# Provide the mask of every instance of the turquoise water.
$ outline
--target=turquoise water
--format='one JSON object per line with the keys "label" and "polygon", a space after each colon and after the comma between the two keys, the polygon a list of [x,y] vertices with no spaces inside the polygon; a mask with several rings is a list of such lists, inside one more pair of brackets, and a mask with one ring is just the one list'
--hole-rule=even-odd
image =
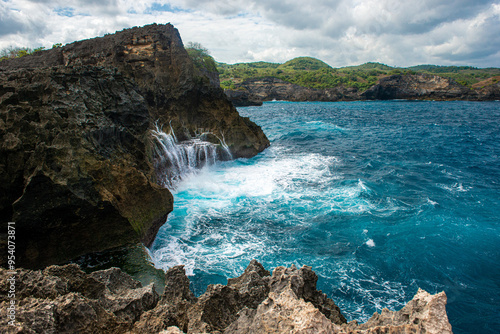
{"label": "turquoise water", "polygon": [[387,101],[382,102],[302,103],[274,102],[258,107],[239,108],[240,113],[260,125],[271,141],[271,147],[256,157],[216,164],[184,179],[174,192],[175,208],[160,231],[151,251],[157,267],[167,268],[179,264],[185,264],[196,295],[202,294],[209,283],[226,283],[227,278],[240,275],[253,257],[269,269],[282,265],[310,265],[319,276],[318,287],[337,303],[349,320],[366,321],[373,313],[383,308],[398,309],[411,299],[419,287],[433,293],[445,290],[448,297],[448,314],[455,333],[500,333],[500,114],[500,103]]}

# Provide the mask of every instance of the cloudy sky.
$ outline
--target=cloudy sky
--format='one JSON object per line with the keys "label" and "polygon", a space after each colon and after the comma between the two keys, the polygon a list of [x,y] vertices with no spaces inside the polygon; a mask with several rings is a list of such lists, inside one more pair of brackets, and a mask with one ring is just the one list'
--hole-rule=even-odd
{"label": "cloudy sky", "polygon": [[0,0],[0,50],[9,46],[50,47],[56,43],[69,43],[77,40],[100,36],[130,27],[156,23],[171,23],[179,30],[184,42],[198,42],[209,49],[216,60],[228,63],[255,61],[283,62],[298,56],[310,56],[318,58],[335,67],[360,64],[370,61],[379,62],[394,66],[408,66],[422,64],[455,65],[469,65],[481,67],[500,67],[500,0],[276,0]]}

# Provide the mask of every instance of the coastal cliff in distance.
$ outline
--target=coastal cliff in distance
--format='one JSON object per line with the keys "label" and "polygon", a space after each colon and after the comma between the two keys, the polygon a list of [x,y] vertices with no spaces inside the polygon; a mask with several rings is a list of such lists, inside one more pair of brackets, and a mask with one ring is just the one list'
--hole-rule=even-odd
{"label": "coastal cliff in distance", "polygon": [[67,261],[80,255],[140,241],[149,246],[174,205],[170,190],[158,185],[153,163],[154,140],[150,131],[159,127],[168,132],[173,129],[179,141],[195,138],[201,134],[213,134],[212,138],[221,138],[233,157],[251,157],[266,148],[270,143],[260,128],[248,119],[241,117],[225,96],[222,89],[194,66],[183,45],[178,31],[171,24],[128,29],[104,37],[81,41],[24,57],[0,62],[0,217],[2,249],[7,245],[7,222],[15,222],[16,236],[16,267],[38,268]]}
{"label": "coastal cliff in distance", "polygon": [[471,89],[451,79],[429,74],[400,74],[383,77],[375,84],[363,92],[356,88],[342,86],[320,89],[301,86],[272,77],[250,79],[236,85],[235,89],[225,89],[226,95],[236,106],[261,105],[263,101],[281,100],[297,102],[304,101],[320,101],[325,102],[371,100],[386,100],[397,99],[446,101],[453,100],[480,101],[500,100],[500,82],[490,82],[486,85],[476,85]]}
{"label": "coastal cliff in distance", "polygon": [[222,87],[235,105],[259,105],[264,101],[280,100],[293,101],[332,101],[379,100],[401,99],[424,100],[453,100],[486,101],[500,99],[500,69],[496,68],[481,69],[468,66],[445,66],[423,65],[406,68],[397,68],[378,63],[367,63],[362,65],[339,68],[333,68],[320,60],[309,57],[299,57],[282,64],[261,62],[232,64],[218,63]]}

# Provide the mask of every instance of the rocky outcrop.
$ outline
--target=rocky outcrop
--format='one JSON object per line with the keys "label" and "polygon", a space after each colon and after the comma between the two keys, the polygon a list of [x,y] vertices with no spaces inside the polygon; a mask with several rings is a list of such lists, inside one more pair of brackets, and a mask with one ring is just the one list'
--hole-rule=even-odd
{"label": "rocky outcrop", "polygon": [[272,77],[264,77],[247,80],[237,85],[237,89],[233,90],[225,90],[227,96],[237,105],[258,105],[258,103],[263,101],[282,100],[298,102],[299,101],[322,101],[326,102],[341,101],[348,101],[358,99],[357,89],[352,88],[348,88],[341,86],[328,89],[317,89],[304,87],[284,81],[280,79]]}
{"label": "rocky outcrop", "polygon": [[[337,306],[316,288],[317,275],[307,265],[300,269],[279,267],[274,270],[272,275],[254,260],[240,277],[228,280],[228,285],[210,285],[204,294],[196,298],[189,288],[189,281],[182,266],[173,267],[165,273],[165,291],[159,298],[152,284],[144,287],[116,268],[85,274],[76,265],[52,266],[42,271],[21,270],[17,275],[16,306],[16,326],[9,325],[6,317],[0,318],[0,328],[7,333],[75,333],[304,333],[343,333],[347,334],[378,333],[452,333],[446,313],[446,297],[444,293],[431,295],[422,290],[400,311],[383,310],[380,314],[376,313],[364,324],[359,324],[355,321],[347,323]],[[9,303],[8,294],[10,272],[0,268],[1,309],[6,309]]]}
{"label": "rocky outcrop", "polygon": [[419,74],[415,75],[393,75],[380,79],[378,83],[367,90],[360,95],[361,99],[374,100],[407,99],[430,100],[477,100],[478,97],[476,92],[462,85],[458,84],[455,80],[438,76],[425,74]]}
{"label": "rocky outcrop", "polygon": [[384,308],[381,313],[375,313],[365,324],[359,324],[355,321],[343,326],[341,329],[347,333],[416,333],[441,334],[452,334],[452,328],[448,320],[446,312],[446,305],[447,299],[444,291],[435,295],[431,295],[420,288],[414,298],[410,301],[399,311],[390,311]]}
{"label": "rocky outcrop", "polygon": [[16,253],[18,266],[36,267],[63,262],[82,254],[114,247],[139,240],[147,244],[152,241],[157,228],[162,225],[172,208],[173,199],[169,191],[150,182],[152,171],[147,155],[150,116],[143,97],[134,83],[114,69],[89,66],[76,68],[53,67],[46,69],[24,69],[0,73],[0,79],[4,92],[1,102],[0,134],[3,138],[0,159],[0,185],[2,197],[0,202],[2,233],[6,233],[6,221],[16,222]]}
{"label": "rocky outcrop", "polygon": [[184,48],[178,32],[172,25],[155,25],[129,29],[111,35],[73,43],[63,47],[40,52],[20,58],[0,62],[0,223],[2,248],[7,246],[7,221],[16,222],[16,266],[40,268],[50,264],[61,263],[80,255],[140,241],[149,246],[172,208],[173,200],[169,191],[157,185],[152,160],[154,142],[150,130],[164,124],[166,133],[172,127],[181,142],[204,132],[223,139],[234,157],[249,157],[265,149],[270,143],[259,127],[248,119],[241,117],[218,86],[194,66]]}
{"label": "rocky outcrop", "polygon": [[[2,317],[0,324],[3,333],[123,333],[131,327],[132,323],[138,320],[142,313],[155,307],[159,299],[153,284],[143,287],[136,281],[116,268],[86,274],[75,264],[63,266],[51,266],[42,271],[19,270],[15,278],[16,283],[15,296],[15,321],[8,317]],[[7,279],[13,276],[8,270],[0,269],[0,288],[2,295],[0,302],[3,311],[10,307],[10,301],[7,297],[8,285]]]}
{"label": "rocky outcrop", "polygon": [[480,100],[490,101],[495,100],[500,100],[500,76],[496,76],[480,82],[472,86],[476,91]]}
{"label": "rocky outcrop", "polygon": [[269,145],[269,141],[256,125],[245,118],[241,118],[237,112],[227,100],[213,73],[206,73],[194,66],[183,46],[179,33],[172,25],[153,25],[129,29],[99,38],[75,42],[64,47],[36,53],[32,55],[0,63],[0,69],[36,68],[57,66],[74,67],[89,65],[115,68],[126,77],[132,79],[137,86],[147,105],[152,121],[161,125],[171,123],[180,140],[190,138],[201,130],[212,131],[218,135],[224,134],[225,139],[235,157],[248,157],[256,154]]}
{"label": "rocky outcrop", "polygon": [[225,93],[230,100],[232,101],[233,105],[238,107],[243,106],[261,106],[263,103],[263,98],[251,93],[250,93],[248,89],[237,89],[239,90],[224,89]]}
{"label": "rocky outcrop", "polygon": [[258,105],[264,101],[280,100],[293,101],[317,101],[332,102],[339,101],[372,100],[408,99],[421,100],[460,100],[483,101],[500,99],[500,83],[497,81],[480,84],[471,88],[466,87],[449,78],[426,74],[419,74],[415,75],[393,75],[382,78],[376,84],[365,91],[358,91],[357,89],[340,86],[327,89],[316,89],[299,86],[273,77],[250,79],[236,85],[236,90],[225,90],[226,94],[233,103],[238,106],[253,105]]}

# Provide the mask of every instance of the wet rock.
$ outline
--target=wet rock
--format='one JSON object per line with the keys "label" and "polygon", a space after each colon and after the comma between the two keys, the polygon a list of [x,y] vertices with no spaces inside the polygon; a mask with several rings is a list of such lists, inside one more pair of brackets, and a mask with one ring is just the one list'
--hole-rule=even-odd
{"label": "wet rock", "polygon": [[115,267],[120,269],[145,286],[151,283],[155,283],[155,288],[159,295],[163,294],[165,281],[165,273],[162,269],[155,268],[152,262],[148,251],[144,245],[139,243],[130,244],[116,248],[100,252],[86,254],[71,261],[71,262],[79,265],[82,270],[88,273]]}

